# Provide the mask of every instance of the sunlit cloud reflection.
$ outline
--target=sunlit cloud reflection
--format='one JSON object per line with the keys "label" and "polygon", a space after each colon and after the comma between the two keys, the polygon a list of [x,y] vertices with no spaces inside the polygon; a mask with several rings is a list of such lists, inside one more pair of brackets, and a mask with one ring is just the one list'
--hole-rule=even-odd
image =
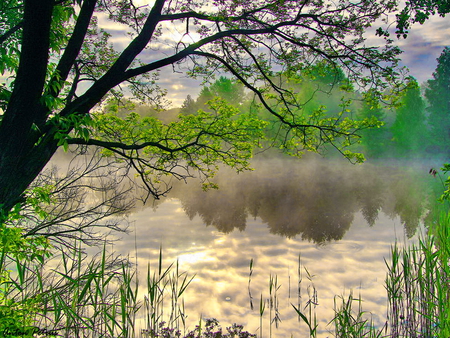
{"label": "sunlit cloud reflection", "polygon": [[[406,237],[404,221],[387,206],[378,213],[373,224],[369,226],[365,217],[354,203],[362,200],[348,197],[345,203],[335,201],[341,206],[351,209],[351,224],[345,230],[341,239],[317,242],[294,235],[287,237],[272,232],[268,223],[269,215],[262,211],[254,215],[247,214],[244,227],[228,228],[226,233],[219,231],[215,223],[205,224],[205,219],[221,220],[214,213],[224,214],[219,205],[234,209],[238,203],[245,211],[246,205],[252,205],[252,201],[245,191],[266,193],[261,187],[283,186],[281,180],[286,180],[285,172],[291,173],[292,191],[284,190],[287,195],[294,196],[295,187],[312,192],[310,199],[323,205],[323,195],[332,193],[328,188],[320,193],[317,187],[328,187],[325,179],[339,184],[333,188],[333,197],[342,199],[339,190],[348,193],[361,184],[356,173],[361,170],[363,180],[377,184],[375,177],[370,176],[367,170],[348,165],[348,172],[339,168],[319,171],[321,165],[294,169],[284,162],[276,171],[277,164],[269,163],[270,170],[261,166],[253,173],[256,177],[238,175],[233,179],[227,175],[222,177],[219,191],[202,193],[189,183],[184,189],[174,187],[172,198],[167,199],[155,208],[143,208],[131,216],[134,221],[136,234],[124,239],[115,250],[127,255],[137,247],[139,273],[145,275],[148,262],[154,267],[158,264],[159,251],[162,246],[165,267],[178,260],[179,271],[187,271],[194,278],[185,295],[185,310],[189,327],[193,329],[200,317],[205,318],[215,317],[224,327],[233,323],[241,324],[251,332],[258,332],[260,324],[259,305],[261,298],[267,306],[263,316],[263,330],[269,333],[271,318],[276,313],[268,307],[270,279],[276,280],[279,287],[276,293],[279,302],[278,309],[281,322],[278,329],[272,328],[275,336],[284,337],[289,336],[306,337],[306,325],[299,322],[292,305],[304,307],[315,288],[318,296],[318,304],[315,309],[320,327],[320,337],[327,337],[328,323],[333,316],[335,302],[339,303],[339,296],[347,297],[351,292],[355,298],[361,296],[363,309],[372,313],[375,324],[381,327],[386,321],[386,296],[384,285],[386,270],[384,259],[388,259],[391,247],[395,241],[405,243],[416,239]],[[292,180],[293,171],[300,177],[308,170],[316,175],[315,180],[305,177],[311,186],[300,180]],[[389,173],[379,175],[388,186],[380,189],[385,193],[389,191]],[[398,204],[393,196],[386,196],[386,203]],[[390,186],[399,193],[401,184]],[[290,199],[287,204],[293,209],[296,205]],[[362,199],[366,204],[371,191],[367,190],[368,196]],[[250,263],[253,259],[253,270],[250,277]],[[206,213],[204,206],[209,206],[209,217]],[[371,184],[366,184],[364,188],[370,189]],[[191,201],[187,210],[186,200]],[[263,203],[260,208],[265,209],[267,205]],[[318,208],[316,212],[327,212]],[[256,183],[260,189],[254,189]],[[245,190],[238,190],[245,185]]]}

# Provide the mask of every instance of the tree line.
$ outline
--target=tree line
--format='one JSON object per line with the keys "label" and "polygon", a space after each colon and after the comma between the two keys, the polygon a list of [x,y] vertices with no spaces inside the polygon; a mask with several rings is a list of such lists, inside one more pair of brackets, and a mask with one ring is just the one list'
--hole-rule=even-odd
{"label": "tree line", "polygon": [[[323,117],[350,118],[361,123],[360,130],[349,148],[356,153],[360,153],[369,159],[393,158],[404,159],[428,159],[432,158],[447,159],[450,153],[450,47],[446,47],[437,60],[437,67],[431,78],[421,85],[412,77],[407,78],[403,90],[395,94],[394,104],[388,105],[376,98],[373,92],[369,91],[363,93],[356,91],[340,68],[333,68],[323,63],[318,63],[293,75],[285,75],[284,81],[289,84],[298,101],[303,103],[295,113],[299,115],[308,116],[319,115]],[[260,108],[259,102],[252,94],[245,90],[245,86],[241,82],[222,76],[210,84],[202,87],[197,98],[188,95],[177,112],[184,115],[195,114],[200,110],[208,110],[208,102],[214,98],[219,97],[240,110],[241,114],[248,111],[252,114],[263,116],[270,126],[265,133],[265,146],[287,149],[288,145],[282,142],[289,137],[280,125]],[[309,150],[318,151],[318,148],[310,148],[306,141],[296,148],[297,154]],[[385,90],[386,96],[393,93]],[[141,107],[141,112],[144,113],[145,107]],[[327,149],[321,149],[327,155]]]}

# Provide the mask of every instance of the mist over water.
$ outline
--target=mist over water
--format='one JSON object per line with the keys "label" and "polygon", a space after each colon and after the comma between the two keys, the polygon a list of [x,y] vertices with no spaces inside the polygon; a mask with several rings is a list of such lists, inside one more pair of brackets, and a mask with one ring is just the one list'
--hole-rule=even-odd
{"label": "mist over water", "polygon": [[[381,212],[392,218],[399,216],[407,237],[414,235],[421,220],[425,213],[430,192],[430,183],[434,180],[428,173],[429,168],[425,166],[403,166],[396,164],[375,165],[371,164],[355,165],[345,161],[328,160],[319,158],[313,158],[306,160],[283,159],[259,160],[251,164],[255,170],[239,173],[223,167],[213,180],[220,189],[204,191],[198,181],[175,182],[167,198],[178,200],[182,208],[190,220],[199,217],[206,226],[213,226],[222,233],[229,233],[235,230],[243,231],[248,228],[248,220],[258,218],[267,226],[269,233],[291,238],[298,238],[320,244],[335,240],[340,240],[350,228],[356,213],[360,212],[364,218],[367,226],[373,226]],[[165,202],[164,198],[158,205]]]}
{"label": "mist over water", "polygon": [[[156,203],[137,207],[130,217],[134,233],[114,245],[114,251],[136,258],[140,273],[145,274],[148,262],[155,266],[162,245],[166,265],[178,260],[182,269],[196,275],[186,295],[185,307],[190,329],[196,325],[200,317],[218,319],[224,327],[233,323],[241,324],[252,333],[259,329],[258,303],[261,296],[266,300],[269,295],[269,277],[276,275],[280,286],[278,293],[281,323],[278,329],[273,328],[275,336],[307,336],[306,326],[299,322],[291,304],[304,304],[313,285],[318,294],[317,316],[320,323],[321,336],[327,337],[327,323],[332,318],[335,295],[361,294],[364,301],[363,309],[373,313],[375,322],[381,327],[386,319],[386,296],[384,286],[386,271],[384,259],[389,257],[391,244],[413,242],[427,215],[428,201],[437,198],[432,193],[430,187],[436,179],[428,174],[429,165],[401,165],[393,163],[353,165],[348,162],[311,157],[299,160],[262,159],[252,163],[255,170],[238,174],[226,169],[220,171],[214,180],[220,189],[204,191],[199,181],[175,182],[167,197]],[[252,258],[254,262],[251,289],[255,309],[251,311],[248,291],[249,263]],[[268,334],[270,320],[268,309],[264,316],[265,330]],[[308,281],[305,268],[315,277]],[[299,293],[299,277],[302,281]]]}

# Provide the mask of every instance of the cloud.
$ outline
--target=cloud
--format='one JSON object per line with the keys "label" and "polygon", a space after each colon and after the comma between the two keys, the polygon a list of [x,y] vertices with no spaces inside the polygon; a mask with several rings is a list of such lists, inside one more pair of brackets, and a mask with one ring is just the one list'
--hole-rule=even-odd
{"label": "cloud", "polygon": [[404,52],[402,55],[402,64],[406,66],[410,69],[410,73],[421,83],[431,78],[437,64],[436,60],[446,46],[450,46],[450,25],[447,17],[443,18],[434,16],[422,25],[418,24],[413,25],[407,38],[398,41],[398,45]]}

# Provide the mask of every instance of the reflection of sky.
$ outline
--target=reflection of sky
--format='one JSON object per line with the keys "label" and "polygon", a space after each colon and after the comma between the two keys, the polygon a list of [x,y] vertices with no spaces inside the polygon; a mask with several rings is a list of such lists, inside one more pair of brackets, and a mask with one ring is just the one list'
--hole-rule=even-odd
{"label": "reflection of sky", "polygon": [[[302,263],[313,276],[313,282],[318,292],[319,304],[317,311],[321,331],[326,333],[326,324],[332,317],[334,296],[353,292],[356,297],[361,293],[364,309],[374,313],[374,318],[380,325],[384,323],[386,299],[384,284],[386,269],[383,258],[388,257],[390,248],[396,237],[403,242],[403,227],[398,217],[391,219],[381,212],[373,227],[369,227],[360,213],[356,213],[351,227],[345,234],[343,240],[319,246],[296,238],[289,239],[268,233],[267,225],[258,218],[248,218],[246,230],[242,232],[235,230],[228,234],[221,234],[213,226],[206,227],[198,215],[191,220],[184,213],[181,203],[176,199],[168,199],[154,211],[150,208],[139,211],[132,215],[135,224],[136,234],[124,239],[115,250],[133,255],[136,244],[141,272],[145,276],[148,260],[155,268],[160,244],[167,264],[179,259],[182,271],[188,270],[191,275],[197,274],[186,295],[185,305],[192,329],[200,316],[217,318],[224,327],[235,322],[244,326],[249,331],[256,332],[259,325],[259,300],[262,292],[264,299],[269,296],[269,275],[278,276],[281,325],[276,334],[281,337],[293,335],[299,337],[306,327],[298,322],[290,303],[297,304],[298,259],[300,254]],[[249,262],[254,259],[251,287],[255,309],[250,311],[248,291]],[[303,269],[302,298],[305,303],[308,282]],[[264,331],[268,332],[268,309],[266,309]]]}

